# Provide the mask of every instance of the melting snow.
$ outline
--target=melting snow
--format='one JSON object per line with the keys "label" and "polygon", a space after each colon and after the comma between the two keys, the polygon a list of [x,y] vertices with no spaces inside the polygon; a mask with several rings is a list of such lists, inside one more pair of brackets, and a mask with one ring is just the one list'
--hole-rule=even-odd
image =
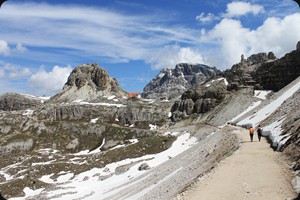
{"label": "melting snow", "polygon": [[280,96],[269,104],[267,105],[256,113],[244,119],[237,123],[239,125],[248,124],[252,124],[254,127],[258,125],[258,124],[269,116],[278,109],[283,102],[290,97],[297,91],[300,89],[300,82],[299,80],[296,84],[286,91]]}
{"label": "melting snow", "polygon": [[237,116],[230,120],[230,121],[234,121],[238,119],[253,109],[260,105],[262,101],[256,101],[258,102],[253,102],[249,107]]}
{"label": "melting snow", "polygon": [[285,119],[285,117],[281,119],[276,121],[269,125],[265,127],[263,127],[263,134],[264,136],[268,136],[272,141],[272,146],[278,150],[279,150],[282,145],[290,138],[290,135],[280,135],[282,134],[282,130],[281,126],[283,122]]}
{"label": "melting snow", "polygon": [[31,116],[33,114],[34,110],[32,110],[28,109],[24,111],[23,116]]}
{"label": "melting snow", "polygon": [[156,125],[149,124],[150,130],[157,130],[158,128],[158,126]]}
{"label": "melting snow", "polygon": [[271,93],[271,91],[269,90],[255,90],[254,92],[254,96],[261,99],[266,100],[267,95]]}
{"label": "melting snow", "polygon": [[90,123],[94,123],[95,124],[99,118],[94,118],[96,119],[92,119],[91,118]]}
{"label": "melting snow", "polygon": [[[87,200],[98,199],[103,199],[113,194],[118,193],[121,185],[125,184],[134,179],[138,182],[143,179],[135,179],[148,171],[139,171],[138,167],[140,163],[133,166],[127,171],[118,175],[114,174],[117,167],[133,163],[139,161],[146,161],[148,165],[152,168],[157,166],[188,149],[197,143],[197,138],[191,137],[189,133],[185,133],[180,135],[170,148],[160,153],[151,155],[146,155],[139,158],[127,159],[114,163],[109,164],[102,168],[95,168],[77,175],[75,177],[73,173],[65,173],[57,178],[56,180],[50,179],[54,174],[45,175],[40,180],[47,183],[56,184],[59,186],[52,191],[44,191],[44,189],[35,190],[31,190],[27,188],[23,189],[26,195],[26,198],[33,198],[37,195],[45,195],[49,198],[54,197],[58,200],[73,199],[83,199]],[[20,198],[11,198],[11,200],[20,200],[25,198],[24,197]],[[175,174],[178,171],[174,171],[170,176]],[[143,191],[136,195],[142,195],[144,191]],[[132,140],[133,142],[137,142],[137,140]],[[167,133],[169,134],[176,135],[173,133]]]}

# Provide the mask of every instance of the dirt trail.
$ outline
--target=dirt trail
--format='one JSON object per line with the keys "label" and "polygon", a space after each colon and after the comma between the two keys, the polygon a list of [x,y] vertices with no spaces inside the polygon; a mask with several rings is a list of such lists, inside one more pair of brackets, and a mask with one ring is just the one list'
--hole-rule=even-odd
{"label": "dirt trail", "polygon": [[176,199],[187,200],[258,200],[281,200],[294,199],[296,195],[291,185],[291,176],[287,167],[280,159],[279,153],[272,151],[264,137],[259,143],[256,135],[254,135],[254,140],[252,143],[246,130],[238,134],[241,141],[241,148],[231,156],[223,161],[217,168],[195,183],[186,191],[178,196]]}

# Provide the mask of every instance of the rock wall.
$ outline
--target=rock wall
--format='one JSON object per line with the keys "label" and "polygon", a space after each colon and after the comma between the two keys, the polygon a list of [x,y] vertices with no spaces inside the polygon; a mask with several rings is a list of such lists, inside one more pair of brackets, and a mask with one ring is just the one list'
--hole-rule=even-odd
{"label": "rock wall", "polygon": [[190,115],[194,113],[200,114],[201,113],[205,113],[211,110],[221,103],[225,97],[227,92],[227,87],[223,79],[219,80],[214,80],[208,83],[203,85],[199,85],[199,86],[189,90],[182,94],[180,101],[175,101],[171,109],[172,115],[172,121],[176,121],[183,118],[187,115]]}
{"label": "rock wall", "polygon": [[197,64],[192,64],[182,63],[176,65],[174,69],[164,69],[154,78],[144,88],[142,96],[145,98],[156,99],[161,99],[159,98],[167,99],[171,99],[179,97],[183,92],[192,87],[202,83],[216,75],[217,69],[205,65]]}
{"label": "rock wall", "polygon": [[275,60],[275,61],[262,64],[252,75],[252,77],[256,82],[263,89],[277,91],[278,91],[290,83],[294,80],[299,76],[300,76],[300,50],[298,49],[287,54],[283,57],[281,59]]}

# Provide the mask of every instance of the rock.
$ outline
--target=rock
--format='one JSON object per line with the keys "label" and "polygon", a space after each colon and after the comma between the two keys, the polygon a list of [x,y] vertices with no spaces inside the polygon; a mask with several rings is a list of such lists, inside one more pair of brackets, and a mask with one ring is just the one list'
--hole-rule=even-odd
{"label": "rock", "polygon": [[106,71],[102,68],[101,68],[96,64],[83,64],[85,65],[80,65],[73,70],[70,75],[62,91],[50,99],[50,103],[61,102],[72,102],[77,100],[96,101],[99,97],[103,97],[105,95],[115,95],[119,96],[126,95],[125,91],[121,89],[116,79],[110,77]]}
{"label": "rock", "polygon": [[176,98],[185,91],[193,86],[200,84],[204,82],[210,78],[216,75],[217,69],[205,65],[197,64],[192,64],[182,63],[176,65],[174,69],[164,69],[153,79],[146,85],[143,91],[142,97],[146,98],[157,99],[171,99]]}
{"label": "rock", "polygon": [[39,98],[32,96],[28,95],[24,95],[15,93],[7,93],[0,96],[0,110],[8,111],[21,110],[29,109],[33,109],[42,104],[41,98],[40,100]]}
{"label": "rock", "polygon": [[255,72],[251,74],[254,81],[261,86],[261,88],[265,90],[269,90],[278,91],[290,83],[294,80],[299,76],[300,76],[300,51],[295,50],[295,51],[288,53],[283,57],[279,59],[269,62],[264,63],[258,67],[256,71]]}
{"label": "rock", "polygon": [[300,51],[300,41],[299,41],[296,46],[296,50],[299,51]]}
{"label": "rock", "polygon": [[207,83],[203,85],[198,86],[183,93],[180,101],[175,101],[171,109],[173,120],[176,121],[185,117],[186,115],[190,115],[194,113],[200,114],[201,113],[205,113],[211,110],[215,107],[222,102],[226,95],[227,88],[225,83],[223,79],[217,79]]}
{"label": "rock", "polygon": [[138,168],[139,171],[142,171],[151,169],[147,163],[142,163]]}

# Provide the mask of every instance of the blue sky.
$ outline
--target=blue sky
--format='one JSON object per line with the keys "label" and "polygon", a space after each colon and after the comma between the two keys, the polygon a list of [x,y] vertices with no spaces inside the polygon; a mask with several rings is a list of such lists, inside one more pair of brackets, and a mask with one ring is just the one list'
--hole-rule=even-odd
{"label": "blue sky", "polygon": [[110,76],[118,79],[122,88],[129,92],[136,91],[142,92],[145,85],[163,68],[173,68],[178,63],[184,62],[206,64],[224,70],[239,62],[242,53],[247,57],[255,53],[273,51],[278,58],[295,49],[296,44],[300,39],[300,10],[297,4],[291,0],[252,0],[248,1],[172,0],[101,0],[43,1],[9,0],[2,5],[0,12],[0,94],[7,92],[29,93],[35,95],[52,95],[61,90],[70,72],[80,64],[97,63],[109,72]]}

